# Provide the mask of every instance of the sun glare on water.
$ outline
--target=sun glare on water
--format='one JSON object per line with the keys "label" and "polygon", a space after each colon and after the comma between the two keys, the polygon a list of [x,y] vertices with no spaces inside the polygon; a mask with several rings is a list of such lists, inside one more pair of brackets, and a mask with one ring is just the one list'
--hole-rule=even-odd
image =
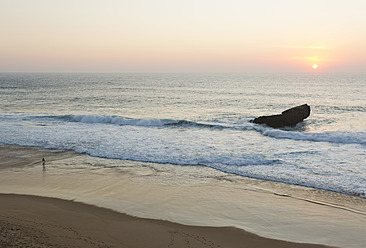
{"label": "sun glare on water", "polygon": [[317,69],[318,67],[315,63],[312,67],[313,69]]}

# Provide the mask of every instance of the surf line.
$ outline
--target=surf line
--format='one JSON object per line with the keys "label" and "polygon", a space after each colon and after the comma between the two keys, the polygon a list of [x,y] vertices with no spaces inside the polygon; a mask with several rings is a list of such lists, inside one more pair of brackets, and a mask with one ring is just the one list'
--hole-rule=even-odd
{"label": "surf line", "polygon": [[325,206],[334,208],[343,210],[357,214],[364,215],[366,215],[366,213],[359,210],[354,209],[341,206],[330,203],[318,201],[308,199],[299,197],[297,197],[286,194],[273,193],[274,195],[282,197],[288,197],[299,200],[315,204]]}

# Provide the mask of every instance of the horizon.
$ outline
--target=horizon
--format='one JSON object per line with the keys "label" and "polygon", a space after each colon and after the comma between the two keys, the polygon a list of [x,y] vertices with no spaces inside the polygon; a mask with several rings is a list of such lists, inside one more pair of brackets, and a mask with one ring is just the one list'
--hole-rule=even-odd
{"label": "horizon", "polygon": [[359,0],[345,2],[323,1],[292,2],[288,0],[252,2],[248,3],[236,0],[197,1],[189,0],[182,2],[176,0],[166,1],[162,0],[133,2],[109,0],[103,2],[82,0],[55,2],[44,0],[25,1],[19,0],[0,0],[1,5],[0,16],[0,27],[2,31],[2,44],[0,48],[0,72],[11,73],[21,72],[52,73],[336,73],[363,73],[366,68],[366,23],[366,2]]}

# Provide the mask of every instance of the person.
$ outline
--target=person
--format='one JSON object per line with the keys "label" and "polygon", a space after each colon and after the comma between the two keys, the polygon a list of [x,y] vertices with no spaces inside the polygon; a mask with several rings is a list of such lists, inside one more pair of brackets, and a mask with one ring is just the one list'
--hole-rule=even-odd
{"label": "person", "polygon": [[45,170],[45,165],[46,161],[45,158],[42,158],[43,170]]}

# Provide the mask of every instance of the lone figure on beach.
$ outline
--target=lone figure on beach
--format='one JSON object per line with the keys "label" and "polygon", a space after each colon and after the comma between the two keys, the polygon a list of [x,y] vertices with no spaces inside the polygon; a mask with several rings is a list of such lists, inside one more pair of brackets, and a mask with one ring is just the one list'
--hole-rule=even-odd
{"label": "lone figure on beach", "polygon": [[43,170],[47,169],[45,167],[46,160],[45,159],[45,158],[42,158]]}

